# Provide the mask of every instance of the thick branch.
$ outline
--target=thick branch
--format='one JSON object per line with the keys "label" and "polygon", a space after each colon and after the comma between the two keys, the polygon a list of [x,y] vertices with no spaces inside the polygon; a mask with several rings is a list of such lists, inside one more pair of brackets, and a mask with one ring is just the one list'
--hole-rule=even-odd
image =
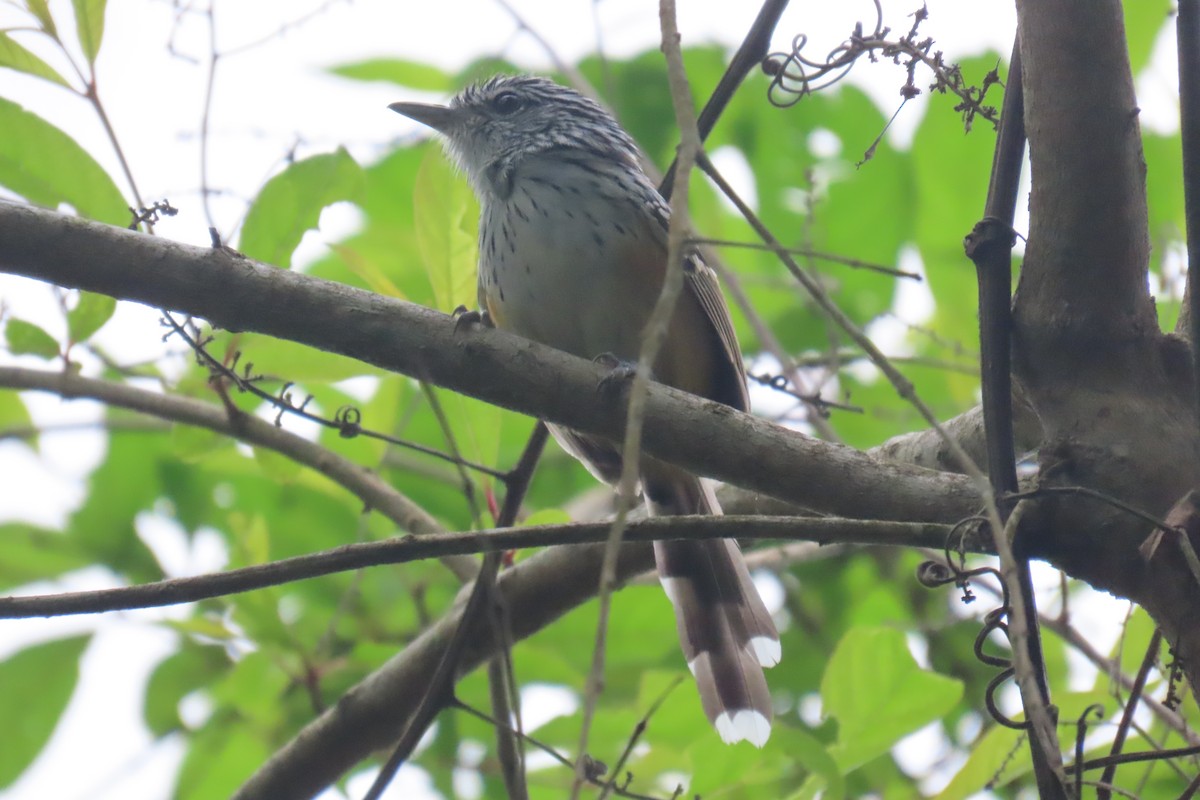
{"label": "thick branch", "polygon": [[1145,178],[1137,106],[1125,41],[1122,6],[1119,0],[1106,0],[1081,4],[1071,0],[1018,0],[1019,25],[1032,182],[1029,241],[1020,282],[1018,308],[1027,336],[1030,325],[1059,340],[1124,341],[1158,332],[1146,279],[1149,249]]}
{"label": "thick branch", "polygon": [[[941,471],[960,472],[959,468],[940,433],[931,428],[898,435],[873,448],[868,452],[895,462],[912,464]],[[987,448],[981,405],[943,422],[942,429],[957,441],[972,459],[979,464],[987,463]],[[1014,444],[1019,454],[1035,449],[1041,439],[1041,426],[1036,414],[1021,392],[1013,391],[1013,404]]]}
{"label": "thick branch", "polygon": [[[227,251],[192,247],[30,207],[0,202],[0,270],[196,315],[229,330],[254,330],[338,353],[387,369],[414,376],[495,404],[588,432],[619,439],[624,425],[622,402],[596,389],[606,373],[602,367],[501,331],[479,327],[456,331],[453,319],[426,308],[258,263]],[[645,452],[697,472],[815,509],[841,515],[914,521],[952,522],[975,511],[978,497],[964,478],[881,461],[849,448],[827,444],[669,388],[652,385],[646,411]]]}
{"label": "thick branch", "polygon": [[[1148,244],[1144,162],[1120,0],[1080,3],[1069,0],[1017,0],[1032,178],[1031,229],[1014,310],[1014,369],[1042,423],[1045,439],[1039,451],[1041,487],[1081,486],[1160,519],[1200,484],[1200,447],[1192,400],[1190,358],[1175,338],[1161,335],[1147,287]],[[1038,501],[1025,516],[1022,538],[1034,557],[1045,558],[1073,576],[1142,604],[1159,624],[1196,686],[1200,673],[1200,594],[1176,539],[1152,552],[1138,550],[1154,527],[1117,506],[1058,496]]]}

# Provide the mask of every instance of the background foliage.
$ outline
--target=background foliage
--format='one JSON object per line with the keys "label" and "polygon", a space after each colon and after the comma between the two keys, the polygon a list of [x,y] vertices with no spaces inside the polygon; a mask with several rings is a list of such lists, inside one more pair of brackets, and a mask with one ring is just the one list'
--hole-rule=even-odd
{"label": "background foliage", "polygon": [[[929,593],[912,579],[920,553],[858,548],[776,567],[785,664],[768,675],[781,719],[767,748],[724,747],[707,727],[677,649],[669,604],[656,587],[638,584],[615,596],[606,686],[591,741],[595,757],[614,763],[641,717],[656,708],[634,761],[630,789],[667,796],[679,780],[704,797],[969,796],[986,788],[1011,796],[1030,768],[1017,734],[993,724],[982,710],[982,692],[992,673],[970,655],[978,621],[947,593]],[[895,267],[921,263],[933,310],[918,326],[879,325],[900,315],[895,278],[837,264],[817,264],[833,296],[858,324],[883,333],[926,402],[946,417],[976,403],[974,278],[960,244],[982,210],[994,137],[986,125],[966,134],[949,98],[935,98],[907,148],[881,141],[870,160],[857,165],[891,116],[848,82],[783,111],[765,102],[766,78],[757,75],[738,93],[707,144],[711,153],[742,156],[753,174],[757,210],[788,244]],[[454,601],[458,583],[436,562],[368,569],[196,604],[161,624],[176,632],[176,649],[158,665],[145,689],[143,716],[154,737],[183,737],[187,747],[172,797],[224,798],[306,722],[411,640]],[[140,514],[169,518],[191,537],[215,531],[233,568],[398,533],[324,476],[207,431],[149,423],[110,408],[107,454],[88,479],[85,499],[58,530],[13,521],[0,526],[0,589],[9,594],[98,564],[130,584],[166,576],[157,546],[134,530]],[[249,256],[289,268],[296,248],[332,203],[351,202],[362,212],[362,226],[307,268],[308,273],[447,311],[473,301],[477,209],[469,190],[430,141],[401,141],[372,163],[359,163],[343,147],[297,157],[269,178],[250,201],[235,246]],[[406,378],[262,335],[219,333],[209,350],[230,359],[235,350],[327,416],[353,404],[367,427],[442,450],[451,438],[469,460],[505,469],[515,462],[534,423],[529,419],[432,388],[450,417],[446,431],[420,386]],[[788,353],[815,361],[837,353],[835,369],[809,371],[829,399],[858,406],[863,413],[835,412],[829,422],[844,442],[865,448],[920,425],[914,414],[813,308],[769,253],[727,247],[720,252],[754,309]],[[129,223],[130,194],[74,136],[0,95],[0,186],[19,198],[121,226]],[[4,361],[90,371],[109,380],[158,383],[171,392],[213,400],[206,370],[181,357],[134,365],[95,351],[88,340],[123,308],[104,297],[64,292],[61,325],[3,308]],[[0,788],[11,785],[42,749],[76,687],[86,636],[30,646],[0,662],[0,716],[8,732],[0,756]],[[78,0],[71,7],[25,2],[30,31],[0,32],[0,65],[70,88],[86,103],[91,66],[104,44],[105,2]],[[445,463],[373,440],[322,429],[313,434],[326,447],[374,469],[454,531],[488,524],[496,486],[487,476],[471,474],[477,505],[465,501],[460,474]],[[676,138],[660,53],[648,52],[623,60],[587,58],[578,65],[658,166],[669,162]],[[489,725],[463,713],[446,712],[416,760],[441,796],[502,796]],[[562,687],[575,697],[590,665],[596,610],[584,607],[514,649],[516,674],[523,687]],[[1157,273],[1170,286],[1169,251],[1183,226],[1177,136],[1145,133],[1152,229],[1159,238]],[[377,59],[333,67],[351,92],[364,80],[443,94],[507,66],[491,56],[452,74],[419,62]],[[574,460],[551,448],[529,493],[527,522],[563,519],[599,489]],[[1114,714],[1116,686],[1107,673],[1068,668],[1076,649],[1049,630],[1046,641],[1052,690],[1066,722],[1095,702]],[[750,228],[704,181],[694,181],[691,206],[696,228],[712,238],[752,241]],[[1165,16],[1165,3],[1129,3],[1127,25],[1135,71],[1146,65]],[[1127,672],[1135,670],[1153,626],[1136,610],[1107,656]],[[697,93],[715,86],[729,54],[716,46],[692,46],[684,56]],[[39,447],[22,394],[0,392],[0,433]],[[1176,797],[1181,777],[1163,766],[1127,769],[1123,777],[1144,797]],[[21,43],[40,35],[82,55],[79,76],[64,74]],[[536,728],[537,739],[567,754],[577,745],[578,718],[566,713]],[[562,797],[570,772],[549,764],[530,773],[532,797]],[[487,678],[476,672],[459,684],[460,699],[487,709]],[[1000,56],[985,52],[960,64],[969,81],[979,81]],[[734,312],[738,333],[751,359],[764,348],[744,314]],[[897,743],[930,724],[920,742],[935,753],[905,758]],[[762,405],[797,423],[803,415],[792,403],[763,392]],[[1176,742],[1156,720],[1146,720],[1146,735],[1167,748]],[[184,721],[181,702],[204,699],[208,713]],[[1176,301],[1160,298],[1163,325],[1173,324]],[[243,410],[262,413],[258,400],[234,394]]]}

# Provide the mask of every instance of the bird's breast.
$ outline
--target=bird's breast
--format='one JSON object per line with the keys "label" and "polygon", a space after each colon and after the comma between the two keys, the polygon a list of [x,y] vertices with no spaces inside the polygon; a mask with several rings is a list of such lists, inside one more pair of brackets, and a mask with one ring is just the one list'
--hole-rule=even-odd
{"label": "bird's breast", "polygon": [[666,261],[660,240],[651,235],[649,213],[622,187],[595,175],[562,173],[519,176],[507,200],[486,202],[481,214],[479,296],[500,327],[587,359],[607,352],[629,360],[636,357],[642,330],[660,290]]}

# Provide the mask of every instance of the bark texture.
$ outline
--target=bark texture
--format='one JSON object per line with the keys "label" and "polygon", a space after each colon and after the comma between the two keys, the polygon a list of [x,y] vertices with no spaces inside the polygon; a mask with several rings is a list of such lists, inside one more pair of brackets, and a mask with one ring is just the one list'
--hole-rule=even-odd
{"label": "bark texture", "polygon": [[[1088,486],[1161,518],[1188,492],[1200,484],[1200,438],[1190,404],[1191,370],[1185,345],[1160,331],[1147,281],[1149,248],[1144,166],[1137,109],[1119,1],[1023,0],[1018,5],[1032,179],[1031,226],[1015,304],[1014,368],[1042,425],[1039,484],[1044,487]],[[1086,496],[1056,496],[1037,500],[1023,533],[1029,552],[1100,588],[1139,602],[1151,613],[1186,664],[1194,686],[1200,650],[1200,587],[1188,571],[1176,540],[1168,536],[1149,561],[1138,550],[1154,527],[1125,511]]]}

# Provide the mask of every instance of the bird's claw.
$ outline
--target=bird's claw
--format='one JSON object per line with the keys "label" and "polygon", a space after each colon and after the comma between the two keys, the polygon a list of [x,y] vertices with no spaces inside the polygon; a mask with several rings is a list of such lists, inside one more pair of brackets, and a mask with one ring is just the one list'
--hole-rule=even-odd
{"label": "bird's claw", "polygon": [[489,314],[486,310],[477,310],[469,309],[463,305],[459,305],[452,314],[455,321],[455,333],[459,333],[463,328],[475,325],[481,325],[488,328],[495,327],[493,322]]}
{"label": "bird's claw", "polygon": [[636,375],[637,369],[637,362],[621,359],[612,353],[606,352],[595,357],[592,362],[606,368],[608,372],[599,382],[598,387],[599,391],[608,391],[618,389]]}

